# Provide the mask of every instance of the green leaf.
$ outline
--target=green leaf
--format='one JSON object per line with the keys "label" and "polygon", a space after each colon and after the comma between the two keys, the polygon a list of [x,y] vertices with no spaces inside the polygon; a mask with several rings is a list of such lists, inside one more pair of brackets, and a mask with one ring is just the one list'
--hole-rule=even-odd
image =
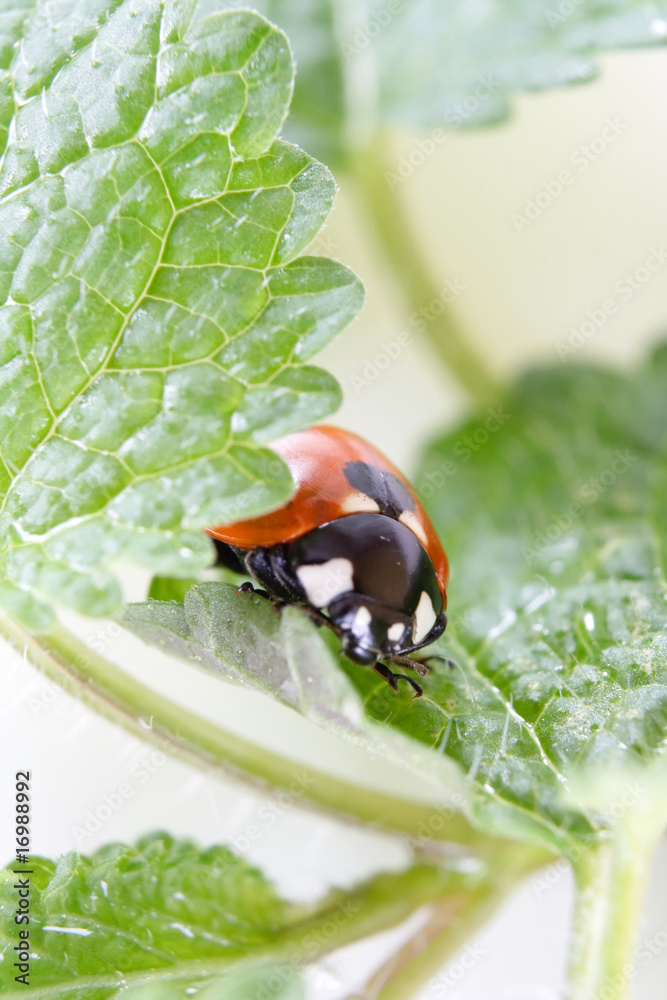
{"label": "green leaf", "polygon": [[2,996],[45,997],[67,1000],[185,1000],[194,994],[207,1000],[303,1000],[302,969],[322,955],[344,945],[402,922],[417,909],[444,896],[450,900],[449,920],[490,899],[499,899],[516,876],[525,873],[542,859],[512,849],[499,853],[498,863],[487,865],[453,858],[440,864],[419,863],[398,873],[381,874],[350,890],[335,890],[313,905],[294,905],[281,900],[262,874],[223,846],[200,849],[188,841],[177,841],[162,832],[141,838],[135,846],[111,844],[86,857],[72,853],[55,862],[32,857],[28,866],[15,863],[2,871],[0,881],[0,955],[13,963],[19,928],[14,920],[17,904],[16,877],[30,880],[30,986],[4,975],[0,984]]}
{"label": "green leaf", "polygon": [[222,12],[194,20],[190,5],[141,0],[107,3],[92,0],[84,6],[39,4],[25,26],[8,16],[7,36],[24,31],[4,79],[12,84],[12,124],[0,167],[0,407],[0,605],[36,628],[48,626],[53,598],[86,613],[105,616],[119,606],[121,590],[108,564],[122,560],[146,564],[157,573],[186,576],[212,561],[212,549],[201,527],[259,513],[287,499],[292,487],[285,465],[260,443],[319,419],[338,405],[341,390],[331,376],[304,363],[356,314],[363,296],[359,282],[346,268],[325,258],[299,257],[329,213],[336,186],[326,168],[292,145],[274,138],[288,109],[293,83],[293,61],[285,35],[254,12]]}
{"label": "green leaf", "polygon": [[190,588],[198,582],[196,578],[179,578],[155,576],[151,582],[148,594],[149,599],[151,599],[163,602],[172,601],[183,603],[185,597]]}
{"label": "green leaf", "polygon": [[352,677],[348,678],[340,668],[341,658],[332,636],[319,631],[299,609],[286,607],[279,614],[269,601],[255,594],[237,593],[234,585],[222,583],[204,583],[190,588],[183,602],[154,600],[126,605],[119,619],[122,625],[150,644],[234,683],[263,691],[322,727],[430,780],[460,803],[458,776],[450,763],[424,753],[418,745],[411,744],[399,733],[393,733],[365,717],[363,706],[352,682],[355,670],[362,674],[366,669],[351,665]]}
{"label": "green leaf", "polygon": [[[254,997],[262,997],[262,1000],[305,1000],[305,986],[303,978],[299,974],[291,973],[286,979],[284,966],[271,965],[270,963],[258,962],[250,968],[232,972],[210,981],[196,991],[197,1000],[247,1000]],[[153,983],[131,987],[122,993],[123,1000],[189,1000],[193,995],[190,988],[181,984]]]}
{"label": "green leaf", "polygon": [[[458,667],[436,664],[424,682],[425,696],[416,702],[404,688],[397,697],[372,671],[331,655],[332,636],[319,634],[295,608],[278,613],[265,601],[217,583],[192,588],[183,605],[151,603],[127,607],[122,622],[143,638],[238,683],[252,683],[320,724],[418,770],[451,789],[460,786],[445,763],[458,764],[474,820],[488,833],[535,840],[571,854],[598,838],[621,813],[630,810],[644,822],[665,811],[663,750],[667,742],[667,611],[664,567],[667,541],[664,499],[667,482],[667,349],[661,350],[643,372],[629,376],[571,366],[529,374],[503,404],[433,445],[416,484],[444,541],[452,562],[448,632],[430,651],[455,656]],[[411,738],[411,743],[394,744],[390,730]]]}
{"label": "green leaf", "polygon": [[[535,90],[582,82],[595,76],[597,53],[613,48],[664,43],[666,34],[667,3],[639,5],[631,0],[608,0],[567,4],[546,0],[527,0],[511,3],[499,0],[477,5],[470,0],[415,0],[409,3],[372,0],[368,3],[273,0],[266,0],[256,5],[285,30],[293,45],[299,69],[288,132],[330,162],[345,155],[350,119],[367,117],[370,126],[401,123],[427,128],[477,125],[496,121],[507,115],[515,91]],[[377,108],[370,106],[373,84],[377,86]]]}
{"label": "green leaf", "polygon": [[575,366],[539,371],[527,376],[502,406],[440,440],[430,450],[416,484],[451,557],[450,630],[438,644],[459,660],[457,669],[436,668],[425,684],[428,702],[405,709],[368,678],[365,689],[367,710],[457,762],[466,774],[476,818],[489,832],[535,836],[568,851],[596,836],[625,812],[648,822],[649,814],[665,813],[664,750],[667,739],[667,614],[665,568],[667,531],[663,504],[667,479],[667,350],[661,349],[643,371],[628,376]]}
{"label": "green leaf", "polygon": [[[141,839],[135,847],[112,844],[87,857],[71,853],[57,862],[30,858],[31,876],[19,876],[5,869],[0,887],[0,940],[6,957],[18,942],[18,926],[14,922],[17,877],[30,877],[30,987],[49,988],[49,996],[60,999],[105,1000],[121,996],[138,1000],[186,1000],[193,983],[205,990],[197,995],[212,999],[242,996],[241,987],[268,983],[270,971],[265,955],[276,933],[300,919],[306,910],[283,902],[263,875],[225,847],[200,848],[157,832]],[[31,995],[24,985],[4,975],[0,993]],[[261,963],[223,977],[226,967],[255,956]],[[301,995],[293,982],[290,990],[267,992],[267,997],[294,1000]],[[18,872],[27,866],[13,865]]]}

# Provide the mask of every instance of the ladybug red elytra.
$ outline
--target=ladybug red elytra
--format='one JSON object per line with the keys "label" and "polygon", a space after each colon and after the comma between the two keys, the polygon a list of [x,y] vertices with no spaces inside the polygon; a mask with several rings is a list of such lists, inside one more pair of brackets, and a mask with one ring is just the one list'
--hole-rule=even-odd
{"label": "ladybug red elytra", "polygon": [[[327,625],[339,636],[345,655],[358,664],[369,665],[396,690],[399,677],[409,682],[419,697],[423,689],[412,677],[392,672],[388,662],[413,669],[423,676],[427,672],[425,662],[408,656],[436,640],[444,632],[448,562],[438,538],[415,492],[398,470],[375,448],[352,432],[329,426],[318,426],[286,436],[270,446],[286,463],[297,487],[294,495],[284,506],[266,515],[207,530],[216,543],[219,564],[253,577],[264,588],[257,592],[279,604],[298,604],[318,625]],[[254,590],[252,584],[244,584],[242,589]]]}

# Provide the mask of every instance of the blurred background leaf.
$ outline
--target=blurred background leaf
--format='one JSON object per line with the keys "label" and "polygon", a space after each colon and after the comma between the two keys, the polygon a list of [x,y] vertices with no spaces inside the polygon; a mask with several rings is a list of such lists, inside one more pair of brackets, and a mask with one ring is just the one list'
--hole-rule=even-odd
{"label": "blurred background leaf", "polygon": [[[423,128],[473,126],[496,123],[508,115],[513,93],[580,83],[595,77],[597,53],[618,47],[663,44],[667,37],[667,4],[663,1],[649,3],[626,0],[588,0],[584,3],[555,0],[496,0],[478,5],[465,0],[364,0],[263,0],[254,5],[285,30],[294,48],[298,71],[295,95],[287,125],[289,134],[331,165],[345,160],[351,141],[367,143],[371,137],[361,126],[370,126],[371,131],[388,125],[409,124]],[[210,5],[203,1],[198,7],[204,12]]]}
{"label": "blurred background leaf", "polygon": [[[601,772],[607,775],[610,801],[617,801],[635,773],[659,768],[667,735],[667,610],[664,569],[666,526],[664,506],[667,462],[667,351],[663,346],[641,371],[627,375],[583,367],[547,369],[527,374],[495,413],[483,414],[432,445],[416,484],[452,559],[449,630],[435,648],[455,656],[461,666],[451,670],[437,665],[424,684],[428,701],[412,706],[406,697],[397,703],[370,675],[349,669],[370,713],[456,760],[465,772],[476,818],[488,831],[538,836],[566,851],[608,825],[609,817],[595,813]],[[666,809],[663,783],[639,796],[632,809],[640,816]],[[577,794],[566,791],[573,778]]]}

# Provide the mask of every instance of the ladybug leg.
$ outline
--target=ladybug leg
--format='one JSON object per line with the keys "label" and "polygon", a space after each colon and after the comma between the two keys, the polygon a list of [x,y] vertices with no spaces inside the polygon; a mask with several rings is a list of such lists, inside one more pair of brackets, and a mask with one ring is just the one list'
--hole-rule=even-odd
{"label": "ladybug leg", "polygon": [[248,552],[245,558],[247,570],[266,590],[274,601],[285,603],[295,603],[302,599],[301,595],[287,578],[282,566],[282,546],[276,546],[272,548],[259,547]]}
{"label": "ladybug leg", "polygon": [[415,692],[414,697],[417,698],[423,696],[423,689],[420,684],[408,675],[400,674],[395,674],[394,676],[399,679],[404,679],[411,685]]}
{"label": "ladybug leg", "polygon": [[236,596],[242,593],[251,593],[276,603],[276,601],[268,591],[257,588],[249,581],[244,581],[236,590]]}
{"label": "ladybug leg", "polygon": [[398,693],[398,679],[405,679],[413,688],[415,692],[415,697],[419,697],[423,695],[423,689],[416,681],[407,675],[403,674],[396,674],[392,672],[386,664],[377,662],[372,669],[388,682],[394,692]]}
{"label": "ladybug leg", "polygon": [[336,635],[341,636],[341,630],[325,615],[320,611],[308,605],[298,604],[299,610],[312,620],[317,627],[328,627],[332,629]]}
{"label": "ladybug leg", "polygon": [[392,658],[392,662],[414,670],[421,676],[426,676],[428,672],[427,659],[416,659],[406,656],[397,655]]}
{"label": "ladybug leg", "polygon": [[236,591],[254,592],[272,601],[274,608],[278,610],[293,603],[319,627],[326,626],[330,628],[340,637],[341,633],[331,620],[320,611],[304,603],[304,596],[298,588],[299,584],[292,574],[282,546],[276,546],[270,549],[261,547],[250,551],[246,557],[246,568],[265,589],[256,589],[251,582],[246,582]]}
{"label": "ladybug leg", "polygon": [[325,626],[331,628],[338,637],[342,636],[340,629],[323,613],[305,602],[306,598],[298,580],[293,573],[284,546],[278,545],[271,548],[258,548],[250,552],[245,559],[248,570],[266,589],[267,595],[274,603],[274,608],[279,609],[287,605],[294,604],[319,627]]}
{"label": "ladybug leg", "polygon": [[373,667],[376,673],[385,679],[397,694],[398,691],[397,677],[386,665],[378,662]]}

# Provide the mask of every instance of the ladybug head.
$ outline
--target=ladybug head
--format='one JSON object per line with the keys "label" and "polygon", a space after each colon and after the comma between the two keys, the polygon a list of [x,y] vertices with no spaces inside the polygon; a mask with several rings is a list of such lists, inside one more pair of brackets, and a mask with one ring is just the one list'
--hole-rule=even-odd
{"label": "ladybug head", "polygon": [[340,629],[343,649],[348,658],[361,665],[373,665],[379,660],[397,655],[401,650],[412,645],[412,636],[413,622],[412,617],[387,607],[364,595],[355,593],[348,593],[332,603],[327,609],[331,621]]}
{"label": "ladybug head", "polygon": [[374,511],[344,516],[324,524],[290,543],[288,550],[289,566],[303,595],[303,601],[318,610],[325,611],[341,638],[344,651],[353,661],[363,665],[374,665],[380,660],[394,657],[432,642],[444,629],[443,598],[432,562],[423,545],[410,528],[393,518]]}

